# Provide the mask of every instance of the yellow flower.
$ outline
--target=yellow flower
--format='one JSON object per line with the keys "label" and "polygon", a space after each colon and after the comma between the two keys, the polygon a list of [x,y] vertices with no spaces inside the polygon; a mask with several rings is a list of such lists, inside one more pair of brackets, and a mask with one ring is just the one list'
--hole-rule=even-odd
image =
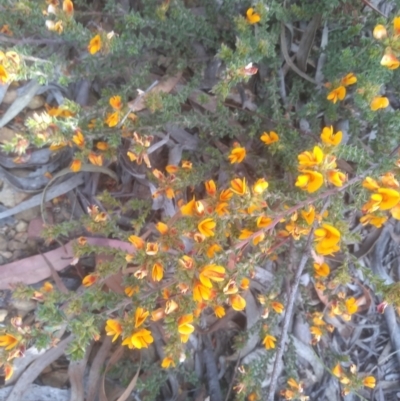
{"label": "yellow flower", "polygon": [[167,369],[171,367],[171,366],[174,367],[176,366],[174,360],[170,357],[165,357],[162,361],[161,366],[163,367],[161,368]]}
{"label": "yellow flower", "polygon": [[220,216],[226,215],[229,214],[229,210],[228,208],[229,204],[225,202],[219,202],[216,206],[215,208],[215,212]]}
{"label": "yellow flower", "polygon": [[376,97],[371,101],[370,106],[371,110],[374,111],[385,108],[389,106],[389,101],[387,97]]}
{"label": "yellow flower", "polygon": [[341,79],[341,85],[346,86],[344,87],[349,86],[355,84],[357,81],[357,77],[353,74],[355,73],[350,73]]}
{"label": "yellow flower", "polygon": [[351,298],[346,299],[345,304],[347,313],[350,315],[351,315],[357,312],[358,308],[358,306],[354,297],[349,297]]}
{"label": "yellow flower", "polygon": [[88,287],[92,285],[96,282],[98,278],[97,276],[93,274],[88,274],[90,275],[85,276],[82,281],[82,285],[86,287]]}
{"label": "yellow flower", "polygon": [[328,264],[327,263],[323,263],[319,264],[320,263],[314,263],[314,267],[316,276],[319,277],[327,277],[330,273],[330,268]]}
{"label": "yellow flower", "polygon": [[247,187],[245,178],[241,179],[240,178],[236,178],[231,181],[231,190],[238,195],[243,196],[246,192]]}
{"label": "yellow flower", "polygon": [[340,249],[338,245],[337,245],[340,240],[341,235],[339,231],[334,227],[328,224],[323,224],[321,228],[316,229],[314,235],[315,235],[315,239],[318,243],[316,246],[316,250],[318,254],[324,255],[328,255],[334,253]]}
{"label": "yellow flower", "polygon": [[110,128],[115,126],[118,124],[119,120],[119,112],[117,111],[113,113],[108,113],[107,117],[105,121],[105,122]]}
{"label": "yellow flower", "polygon": [[252,188],[253,189],[253,193],[257,195],[261,195],[268,187],[269,185],[267,181],[266,182],[264,178],[261,178],[256,181]]}
{"label": "yellow flower", "polygon": [[145,243],[143,239],[135,235],[132,235],[128,237],[129,242],[130,242],[139,250],[144,248],[144,245]]}
{"label": "yellow flower", "polygon": [[238,294],[236,294],[231,296],[230,297],[230,302],[233,309],[237,311],[241,311],[245,309],[246,305],[246,302],[244,298]]}
{"label": "yellow flower", "polygon": [[219,196],[219,200],[222,202],[226,202],[232,198],[233,194],[231,190],[229,189],[228,189],[221,191],[221,192]]}
{"label": "yellow flower", "polygon": [[376,379],[372,376],[368,376],[363,379],[363,384],[365,387],[374,388],[376,385]]}
{"label": "yellow flower", "polygon": [[376,25],[373,31],[373,35],[375,39],[380,40],[385,39],[387,36],[387,31],[384,25],[379,24],[377,25]]}
{"label": "yellow flower", "polygon": [[141,326],[147,318],[149,316],[149,312],[144,309],[145,308],[138,307],[135,312],[135,328],[137,328]]}
{"label": "yellow flower", "polygon": [[127,345],[130,349],[135,348],[140,349],[144,348],[148,348],[148,345],[154,342],[152,335],[150,331],[145,329],[140,329],[140,330],[134,333],[129,337],[125,339],[122,343],[122,345]]}
{"label": "yellow flower", "polygon": [[107,142],[99,141],[98,143],[97,141],[96,148],[99,150],[104,151],[108,149],[108,144]]}
{"label": "yellow flower", "polygon": [[308,211],[303,210],[301,211],[301,215],[308,225],[311,226],[313,223],[315,219],[315,209],[313,205],[311,205],[308,210]]}
{"label": "yellow flower", "polygon": [[255,24],[259,22],[261,18],[259,14],[255,12],[254,8],[249,8],[246,13],[246,19],[249,24]]}
{"label": "yellow flower", "polygon": [[106,323],[105,331],[106,331],[107,336],[114,336],[112,340],[112,342],[115,342],[118,338],[122,332],[122,327],[118,320],[108,319]]}
{"label": "yellow flower", "polygon": [[120,110],[122,108],[122,104],[121,97],[119,96],[114,96],[109,99],[109,103],[113,109],[118,110]]}
{"label": "yellow flower", "polygon": [[387,188],[379,188],[377,192],[381,197],[381,200],[379,204],[379,209],[382,210],[387,210],[392,208],[398,204],[400,200],[400,193],[397,191],[393,189]]}
{"label": "yellow flower", "polygon": [[153,281],[157,281],[158,282],[162,280],[164,272],[163,270],[163,266],[159,263],[155,263],[153,266],[152,271],[152,277]]}
{"label": "yellow flower", "polygon": [[166,302],[166,304],[165,311],[164,311],[166,315],[170,314],[177,310],[178,308],[178,304],[172,299],[171,299]]}
{"label": "yellow flower", "polygon": [[370,177],[366,177],[361,185],[365,188],[369,190],[374,191],[378,190],[380,187],[378,183],[373,179]]}
{"label": "yellow flower", "polygon": [[180,207],[180,212],[181,210],[182,215],[187,216],[193,216],[195,209],[195,204],[196,202],[194,196],[193,199],[186,204]]}
{"label": "yellow flower", "polygon": [[211,218],[207,218],[207,219],[201,221],[198,225],[198,229],[200,233],[207,237],[214,236],[216,232],[212,231],[215,229],[216,225],[215,221]]}
{"label": "yellow flower", "polygon": [[237,146],[233,148],[228,158],[231,164],[237,163],[241,163],[244,159],[246,156],[246,149],[243,147]]}
{"label": "yellow flower", "polygon": [[343,370],[340,364],[338,363],[332,370],[332,374],[337,377],[340,378],[343,374]]}
{"label": "yellow flower", "polygon": [[323,334],[322,330],[319,327],[313,326],[310,327],[310,332],[314,337],[315,342],[319,342]]}
{"label": "yellow flower", "polygon": [[9,75],[3,65],[0,65],[0,82],[3,83],[7,83],[9,79]]}
{"label": "yellow flower", "polygon": [[225,278],[225,268],[222,266],[212,264],[204,267],[199,275],[200,280],[203,285],[209,288],[212,288],[212,281],[218,282],[222,282]]}
{"label": "yellow flower", "polygon": [[16,337],[11,334],[7,333],[4,333],[6,334],[0,336],[0,347],[4,347],[6,351],[10,350],[14,348],[18,345],[19,341]]}
{"label": "yellow flower", "polygon": [[162,222],[158,222],[156,225],[156,229],[163,235],[167,234],[168,230],[168,225],[166,225],[166,224]]}
{"label": "yellow flower", "polygon": [[102,41],[100,35],[98,34],[91,39],[89,44],[88,46],[88,50],[91,55],[93,55],[100,51],[100,50],[102,47]]}
{"label": "yellow flower", "polygon": [[71,0],[63,0],[63,10],[67,15],[72,16],[74,12],[74,8],[73,4]]}
{"label": "yellow flower", "polygon": [[132,297],[135,293],[139,292],[139,288],[138,286],[132,287],[134,286],[129,286],[124,289],[124,293],[129,297]]}
{"label": "yellow flower", "polygon": [[379,178],[384,186],[387,186],[393,188],[399,188],[399,186],[400,186],[398,181],[395,177],[393,173],[389,172],[388,172]]}
{"label": "yellow flower", "polygon": [[324,158],[324,154],[321,148],[317,146],[315,146],[312,153],[310,151],[306,151],[298,155],[298,161],[301,168],[308,167],[314,167],[318,165],[322,164]]}
{"label": "yellow flower", "polygon": [[[381,217],[373,215],[374,214],[366,214],[360,218],[360,223],[363,225],[371,224],[377,228],[379,228],[387,221],[388,217],[386,216]],[[396,218],[393,213],[394,207],[391,211],[393,217]]]}
{"label": "yellow flower", "polygon": [[238,289],[236,284],[234,280],[232,279],[230,279],[226,286],[223,289],[224,294],[228,295],[235,294],[238,292]]}
{"label": "yellow flower", "polygon": [[318,190],[323,184],[324,180],[322,174],[318,172],[310,170],[303,170],[301,175],[299,175],[295,184],[297,186],[303,190],[310,192],[308,193],[312,193]]}
{"label": "yellow flower", "polygon": [[[398,219],[396,220],[400,220],[400,204],[397,205],[390,210],[390,212],[393,218]],[[371,224],[373,224],[372,221]]]}
{"label": "yellow flower", "polygon": [[7,381],[12,377],[14,370],[13,371],[13,366],[9,364],[5,364],[4,367],[5,381]]}
{"label": "yellow flower", "polygon": [[206,252],[208,258],[213,258],[216,252],[220,252],[222,249],[222,247],[218,244],[213,244],[209,246]]}
{"label": "yellow flower", "polygon": [[267,350],[276,348],[275,347],[275,344],[277,340],[274,336],[270,335],[266,335],[263,340],[262,344],[264,345]]}
{"label": "yellow flower", "polygon": [[217,305],[219,306],[214,307],[214,312],[217,318],[223,318],[221,317],[225,316],[225,310],[223,306]]}
{"label": "yellow flower", "polygon": [[344,99],[346,95],[346,88],[342,85],[337,88],[333,90],[328,94],[327,99],[328,100],[332,101],[335,105],[338,100],[340,101]]}
{"label": "yellow flower", "polygon": [[178,262],[179,262],[181,266],[188,270],[193,269],[194,265],[194,260],[190,257],[186,255],[183,255],[182,258],[180,258]]}
{"label": "yellow flower", "polygon": [[146,254],[150,256],[153,256],[157,254],[159,248],[157,243],[152,243],[150,242],[146,244]]}
{"label": "yellow flower", "polygon": [[193,288],[193,300],[197,302],[201,302],[204,300],[206,301],[210,299],[212,291],[212,288],[210,288],[197,281],[194,285]]}
{"label": "yellow flower", "polygon": [[216,185],[214,181],[212,180],[210,180],[205,182],[205,188],[208,195],[213,196],[216,194]]}
{"label": "yellow flower", "polygon": [[260,139],[267,145],[271,145],[271,144],[279,141],[279,136],[276,132],[272,131],[269,133],[265,132],[261,135]]}
{"label": "yellow flower", "polygon": [[341,143],[342,139],[342,131],[338,131],[337,133],[334,133],[333,128],[333,126],[329,126],[331,127],[326,127],[322,130],[321,137],[322,142],[328,145],[331,145],[336,146]]}
{"label": "yellow flower", "polygon": [[262,215],[258,217],[256,223],[258,228],[265,228],[269,226],[272,222],[273,220],[270,218]]}
{"label": "yellow flower", "polygon": [[193,314],[186,314],[188,315],[184,315],[178,319],[178,331],[180,335],[181,339],[181,342],[185,343],[188,341],[190,334],[194,332],[195,327],[191,324],[193,321]]}
{"label": "yellow flower", "polygon": [[275,301],[274,300],[271,304],[271,306],[274,310],[276,313],[281,314],[284,310],[284,305],[282,303]]}
{"label": "yellow flower", "polygon": [[185,169],[189,170],[192,169],[192,163],[190,161],[184,160],[182,162],[182,168]]}
{"label": "yellow flower", "polygon": [[90,152],[88,156],[89,162],[94,165],[101,166],[103,165],[103,156],[101,155],[97,155],[96,153],[92,152]]}
{"label": "yellow flower", "polygon": [[400,62],[394,54],[390,52],[387,52],[382,58],[380,64],[383,66],[387,67],[387,68],[392,70],[396,69],[400,66]]}
{"label": "yellow flower", "polygon": [[342,172],[338,170],[329,170],[327,173],[327,177],[329,182],[335,186],[338,187],[342,187],[343,185],[347,180],[347,175]]}
{"label": "yellow flower", "polygon": [[74,172],[76,172],[80,171],[82,163],[80,160],[76,159],[74,160],[73,160],[70,166],[70,170]]}
{"label": "yellow flower", "polygon": [[72,138],[72,140],[77,146],[81,148],[84,147],[85,141],[84,137],[82,133],[78,128],[75,132],[75,133]]}

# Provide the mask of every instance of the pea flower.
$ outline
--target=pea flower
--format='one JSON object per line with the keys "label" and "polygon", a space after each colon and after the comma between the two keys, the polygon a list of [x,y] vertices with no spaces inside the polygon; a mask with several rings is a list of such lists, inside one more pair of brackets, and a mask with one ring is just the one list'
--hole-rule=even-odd
{"label": "pea flower", "polygon": [[109,103],[112,108],[116,110],[120,110],[122,108],[122,104],[121,97],[119,96],[114,96],[109,99]]}
{"label": "pea flower", "polygon": [[117,320],[112,319],[108,319],[106,323],[105,331],[106,331],[107,336],[114,336],[112,340],[112,342],[115,342],[118,338],[122,332],[122,327],[119,321]]}
{"label": "pea flower", "polygon": [[374,388],[376,385],[376,379],[372,376],[368,376],[363,379],[363,384],[365,387]]}
{"label": "pea flower", "polygon": [[240,178],[236,178],[231,181],[231,190],[238,195],[243,196],[246,192],[247,187],[245,178],[241,179]]}
{"label": "pea flower", "polygon": [[149,315],[149,312],[144,309],[145,308],[138,307],[135,312],[135,328],[137,328],[141,326],[145,321]]}
{"label": "pea flower", "polygon": [[237,311],[241,311],[245,309],[246,305],[246,302],[244,298],[238,294],[235,294],[230,297],[230,299],[231,305],[233,309]]}
{"label": "pea flower", "polygon": [[198,229],[200,233],[207,237],[213,236],[215,235],[214,230],[216,226],[216,225],[215,221],[211,218],[207,218],[207,219],[201,221],[198,225]]}
{"label": "pea flower", "polygon": [[170,357],[165,357],[162,361],[161,366],[163,367],[161,368],[167,369],[171,367],[171,366],[174,367],[176,366],[174,360]]}
{"label": "pea flower", "polygon": [[243,161],[246,156],[246,150],[244,147],[236,146],[232,149],[232,150],[228,158],[231,164],[240,163]]}
{"label": "pea flower", "polygon": [[393,21],[393,28],[395,36],[396,36],[400,35],[400,17],[395,17]]}
{"label": "pea flower", "polygon": [[82,163],[80,160],[76,159],[74,160],[73,160],[70,166],[70,170],[74,172],[76,172],[80,171]]}
{"label": "pea flower", "polygon": [[[363,225],[371,224],[377,228],[379,228],[387,221],[388,217],[386,216],[380,217],[370,213],[368,213],[360,218],[360,223]],[[393,208],[391,211],[393,218]]]}
{"label": "pea flower", "polygon": [[357,77],[353,74],[355,73],[350,73],[341,79],[341,85],[345,86],[346,87],[355,84],[357,81]]}
{"label": "pea flower", "polygon": [[212,288],[212,281],[218,282],[222,282],[225,278],[225,268],[222,266],[212,264],[204,267],[200,273],[199,278],[202,284],[208,288]]}
{"label": "pea flower", "polygon": [[194,332],[195,328],[194,327],[191,323],[193,322],[193,314],[186,314],[188,315],[184,315],[178,319],[178,331],[180,335],[181,341],[181,342],[185,343],[188,341],[190,334]]}
{"label": "pea flower", "polygon": [[122,343],[122,345],[127,345],[130,349],[137,348],[137,349],[148,348],[149,343],[150,345],[154,340],[150,331],[146,329],[140,329],[139,331],[135,332],[129,337],[125,339]]}
{"label": "pea flower", "polygon": [[202,302],[203,300],[208,301],[211,297],[212,292],[212,288],[209,287],[204,285],[200,282],[195,282],[194,286],[193,287],[193,300],[197,302]]}
{"label": "pea flower", "polygon": [[322,255],[328,255],[334,253],[340,249],[338,245],[341,237],[340,232],[334,227],[328,224],[322,224],[322,227],[316,229],[314,234],[315,236],[315,241],[318,242],[316,246],[316,252]]}
{"label": "pea flower", "polygon": [[19,341],[15,336],[9,333],[5,333],[5,334],[0,336],[0,347],[4,347],[6,351],[10,350],[14,348],[18,345]]}
{"label": "pea flower", "polygon": [[223,318],[221,317],[225,316],[225,310],[223,306],[217,305],[219,306],[214,307],[214,312],[217,318]]}
{"label": "pea flower", "polygon": [[312,154],[310,151],[306,151],[298,155],[298,160],[300,167],[301,168],[314,167],[318,165],[322,164],[324,158],[324,154],[322,150],[319,146],[315,146],[313,149]]}
{"label": "pea flower", "polygon": [[330,273],[330,268],[328,264],[326,263],[314,263],[314,267],[315,273],[317,277],[327,277]]}
{"label": "pea flower", "polygon": [[381,65],[388,68],[388,69],[392,70],[396,69],[400,66],[400,62],[394,54],[390,51],[388,51],[382,58],[380,62]]}
{"label": "pea flower", "polygon": [[371,191],[375,191],[379,189],[380,187],[378,183],[374,179],[370,177],[366,177],[361,185],[365,188]]}
{"label": "pea flower", "polygon": [[337,146],[341,143],[343,134],[342,135],[342,131],[337,131],[339,132],[334,133],[333,129],[333,125],[329,127],[325,127],[322,131],[321,136],[320,136],[323,143],[327,145]]}
{"label": "pea flower", "polygon": [[295,186],[296,186],[310,193],[316,192],[319,188],[323,185],[324,179],[321,173],[315,171],[309,170],[302,170],[301,172],[302,174],[298,176]]}
{"label": "pea flower", "polygon": [[5,83],[8,82],[9,78],[9,75],[3,65],[0,65],[0,81],[1,83]]}
{"label": "pea flower", "polygon": [[347,178],[346,174],[338,170],[329,170],[327,173],[327,177],[329,182],[335,186],[338,187],[342,187],[345,182],[346,182]]}
{"label": "pea flower", "polygon": [[370,107],[372,111],[374,111],[385,108],[389,106],[389,101],[387,97],[374,97],[370,104]]}
{"label": "pea flower", "polygon": [[279,141],[279,136],[276,132],[272,131],[269,133],[265,132],[261,135],[260,139],[267,145],[271,145],[271,144]]}
{"label": "pea flower", "polygon": [[82,285],[86,287],[88,287],[92,285],[96,282],[98,278],[97,276],[93,274],[88,274],[90,275],[85,276],[82,281]]}
{"label": "pea flower", "polygon": [[271,304],[272,310],[273,308],[275,312],[279,314],[282,314],[284,310],[284,305],[282,303],[275,301],[274,300]]}
{"label": "pea flower", "polygon": [[385,39],[387,36],[387,31],[384,25],[379,24],[377,25],[376,25],[373,31],[373,35],[375,39],[380,40]]}
{"label": "pea flower", "polygon": [[313,223],[315,219],[315,210],[314,206],[311,205],[308,210],[309,211],[304,211],[306,210],[301,211],[301,215],[308,225],[311,226]]}
{"label": "pea flower", "polygon": [[105,123],[111,128],[115,126],[119,123],[119,117],[120,119],[119,113],[117,110],[116,112],[107,114],[107,118],[105,119]]}
{"label": "pea flower", "polygon": [[68,16],[72,16],[74,12],[74,8],[73,4],[71,0],[63,0],[63,10]]}
{"label": "pea flower", "polygon": [[246,19],[249,24],[254,24],[258,23],[261,19],[260,15],[259,14],[255,12],[254,8],[249,8],[246,13]]}
{"label": "pea flower", "polygon": [[332,101],[335,105],[338,100],[340,101],[344,99],[346,95],[346,90],[345,86],[342,85],[334,89],[328,94],[327,99],[328,100]]}
{"label": "pea flower", "polygon": [[275,344],[277,340],[276,339],[274,336],[270,335],[266,335],[263,340],[262,344],[264,345],[267,350],[276,348],[275,347]]}
{"label": "pea flower", "polygon": [[102,40],[99,34],[98,34],[92,38],[88,46],[88,50],[91,55],[93,55],[100,51],[102,47]]}
{"label": "pea flower", "polygon": [[130,242],[139,250],[144,248],[145,242],[143,239],[135,235],[132,235],[128,237],[128,241]]}

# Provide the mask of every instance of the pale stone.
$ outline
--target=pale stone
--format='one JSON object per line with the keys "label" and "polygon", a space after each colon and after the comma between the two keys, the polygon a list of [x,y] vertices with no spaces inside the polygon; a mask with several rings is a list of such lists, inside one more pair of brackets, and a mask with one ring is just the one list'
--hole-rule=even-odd
{"label": "pale stone", "polygon": [[0,254],[2,256],[6,259],[10,259],[13,255],[12,252],[6,251],[1,251]]}
{"label": "pale stone", "polygon": [[17,233],[14,238],[16,242],[17,241],[21,243],[24,243],[24,245],[27,241],[28,237],[28,233],[24,232],[19,232],[21,233]]}
{"label": "pale stone", "polygon": [[27,199],[30,195],[30,194],[17,191],[17,190],[10,185],[5,181],[4,181],[2,187],[0,191],[0,201],[4,206],[8,208],[12,208]]}
{"label": "pale stone", "polygon": [[24,221],[19,221],[15,227],[15,230],[19,233],[26,232],[28,227],[28,223]]}

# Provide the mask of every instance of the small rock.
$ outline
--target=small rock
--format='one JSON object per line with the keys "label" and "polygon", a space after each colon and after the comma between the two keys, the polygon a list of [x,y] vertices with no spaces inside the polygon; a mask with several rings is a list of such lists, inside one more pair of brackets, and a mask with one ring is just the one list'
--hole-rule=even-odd
{"label": "small rock", "polygon": [[19,221],[15,227],[15,229],[18,233],[25,232],[26,232],[28,227],[28,223],[27,222],[20,220],[22,221]]}
{"label": "small rock", "polygon": [[10,259],[13,255],[12,252],[6,251],[0,251],[0,256],[1,256],[6,259]]}
{"label": "small rock", "polygon": [[28,238],[28,233],[26,232],[20,232],[16,234],[14,238],[17,241],[21,243],[26,243]]}
{"label": "small rock", "polygon": [[17,299],[13,299],[11,302],[12,306],[20,312],[28,312],[34,310],[36,306],[36,302],[31,300],[25,300]]}
{"label": "small rock", "polygon": [[7,240],[11,240],[16,235],[16,231],[12,229],[11,229],[9,230],[8,231],[6,237],[9,239]]}
{"label": "small rock", "polygon": [[6,127],[2,127],[0,130],[0,142],[4,143],[7,142],[11,141],[15,136],[16,133],[12,130]]}
{"label": "small rock", "polygon": [[40,215],[40,206],[37,206],[32,208],[16,214],[14,217],[19,220],[31,221],[32,220],[38,216]]}
{"label": "small rock", "polygon": [[13,253],[12,259],[13,261],[18,260],[20,260],[26,257],[26,250],[24,249],[18,249],[20,250],[15,250]]}
{"label": "small rock", "polygon": [[0,309],[0,322],[3,322],[5,319],[8,313],[9,312],[5,309]]}
{"label": "small rock", "polygon": [[8,246],[8,250],[12,251],[21,250],[25,249],[25,245],[22,243],[15,240],[11,240],[13,241],[9,241]]}
{"label": "small rock", "polygon": [[31,194],[16,191],[14,188],[5,181],[4,180],[3,185],[3,186],[0,192],[0,203],[9,208],[11,208],[17,205],[28,198]]}
{"label": "small rock", "polygon": [[0,251],[6,251],[7,249],[7,242],[8,242],[5,235],[1,235],[0,233]]}
{"label": "small rock", "polygon": [[43,106],[45,102],[44,98],[41,96],[35,95],[37,96],[34,96],[27,106],[29,109],[34,110],[39,108]]}
{"label": "small rock", "polygon": [[17,97],[18,96],[17,91],[16,89],[9,89],[6,93],[3,99],[3,103],[6,104],[10,104],[14,102],[14,101]]}

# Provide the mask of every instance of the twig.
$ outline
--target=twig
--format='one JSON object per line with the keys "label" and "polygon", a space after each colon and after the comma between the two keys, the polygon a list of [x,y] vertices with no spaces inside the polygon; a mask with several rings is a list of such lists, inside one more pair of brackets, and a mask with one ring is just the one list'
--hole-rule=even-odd
{"label": "twig", "polygon": [[363,3],[379,14],[384,17],[386,18],[388,17],[384,14],[372,4],[367,0],[361,0]]}
{"label": "twig", "polygon": [[286,312],[284,317],[281,338],[278,346],[271,378],[270,386],[267,401],[274,401],[274,396],[278,378],[280,370],[280,366],[285,348],[286,343],[288,336],[289,325],[292,317],[293,311],[301,276],[309,257],[309,250],[311,246],[314,231],[313,227],[308,236],[307,242],[305,246],[304,251],[296,272],[289,296]]}
{"label": "twig", "polygon": [[[58,273],[52,264],[49,260],[43,253],[39,251],[39,252],[45,261],[49,268],[51,272],[51,275],[56,284],[58,289],[64,294],[68,294],[69,292],[65,285],[62,281]],[[65,251],[65,245],[61,244],[64,248]]]}

